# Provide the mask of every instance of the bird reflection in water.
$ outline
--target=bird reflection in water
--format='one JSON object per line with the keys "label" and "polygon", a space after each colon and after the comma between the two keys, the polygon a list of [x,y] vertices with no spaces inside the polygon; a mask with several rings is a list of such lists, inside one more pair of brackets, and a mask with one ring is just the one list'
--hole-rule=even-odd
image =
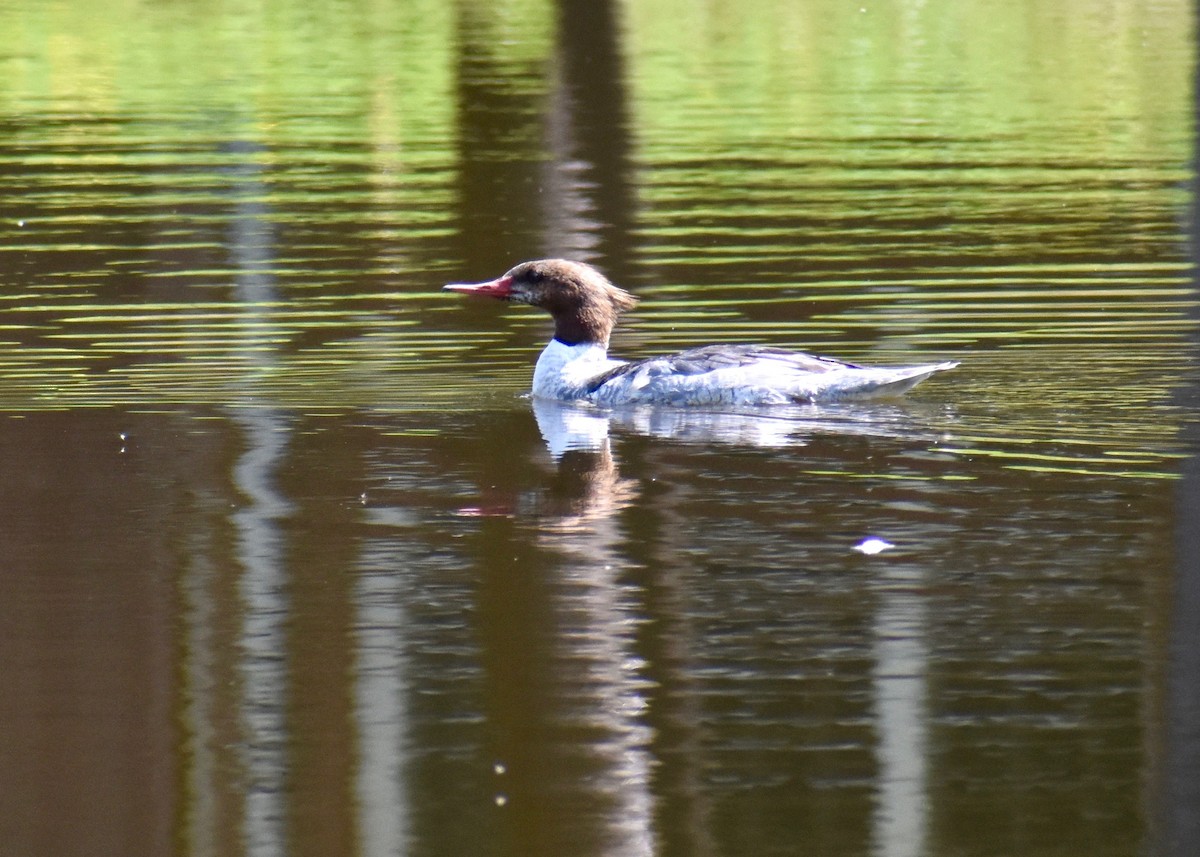
{"label": "bird reflection in water", "polygon": [[[488,658],[498,705],[493,711],[497,801],[510,834],[527,853],[653,854],[668,840],[687,840],[688,854],[712,854],[710,805],[703,787],[704,728],[695,685],[696,628],[691,627],[687,588],[691,564],[678,550],[669,520],[683,485],[664,484],[646,497],[647,472],[621,474],[618,441],[629,436],[649,436],[670,444],[782,449],[803,446],[817,434],[831,433],[935,438],[928,421],[913,420],[913,405],[730,412],[664,408],[607,409],[535,398],[531,405],[553,469],[535,491],[517,500],[506,515],[517,526],[496,532],[527,533],[537,551],[489,576],[485,592]],[[663,784],[670,783],[671,817],[688,821],[674,832],[663,828]]]}

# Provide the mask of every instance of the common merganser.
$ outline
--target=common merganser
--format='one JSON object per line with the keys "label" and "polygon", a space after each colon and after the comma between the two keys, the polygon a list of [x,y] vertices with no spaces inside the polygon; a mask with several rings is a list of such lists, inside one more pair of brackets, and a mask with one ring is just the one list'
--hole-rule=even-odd
{"label": "common merganser", "polygon": [[475,284],[448,284],[443,290],[491,297],[543,308],[553,315],[555,334],[536,362],[533,380],[533,396],[565,401],[586,401],[604,405],[647,404],[688,405],[755,405],[821,402],[900,395],[934,373],[959,365],[953,361],[926,365],[869,368],[771,346],[743,345],[708,345],[672,355],[631,362],[608,358],[609,337],[619,315],[635,306],[637,298],[613,284],[593,266],[559,259],[522,262],[497,279]]}

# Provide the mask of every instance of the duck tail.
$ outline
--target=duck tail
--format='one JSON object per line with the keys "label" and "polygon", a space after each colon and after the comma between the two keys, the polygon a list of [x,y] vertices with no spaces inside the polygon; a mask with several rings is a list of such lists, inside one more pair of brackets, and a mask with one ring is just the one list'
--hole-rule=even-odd
{"label": "duck tail", "polygon": [[948,361],[940,363],[880,370],[880,378],[861,390],[858,394],[867,397],[885,397],[902,395],[923,381],[936,373],[954,368],[959,365],[959,361]]}
{"label": "duck tail", "polygon": [[822,383],[818,386],[797,390],[793,397],[795,401],[826,402],[895,397],[902,395],[933,374],[954,368],[960,364],[956,360],[941,363],[887,368],[849,368],[845,371],[831,372],[821,377]]}

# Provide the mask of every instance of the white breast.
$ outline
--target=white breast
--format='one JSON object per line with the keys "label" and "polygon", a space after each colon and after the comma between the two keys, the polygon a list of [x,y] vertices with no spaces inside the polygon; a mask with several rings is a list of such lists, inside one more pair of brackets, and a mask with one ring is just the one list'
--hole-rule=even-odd
{"label": "white breast", "polygon": [[539,397],[563,400],[579,399],[584,393],[586,382],[597,375],[614,367],[622,365],[624,361],[610,360],[604,347],[593,343],[584,343],[569,345],[553,339],[542,352],[536,364],[533,380],[533,394]]}

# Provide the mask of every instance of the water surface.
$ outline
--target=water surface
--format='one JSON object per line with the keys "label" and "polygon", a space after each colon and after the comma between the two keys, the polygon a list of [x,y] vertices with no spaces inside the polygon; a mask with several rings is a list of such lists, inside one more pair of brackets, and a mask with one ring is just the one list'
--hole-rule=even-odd
{"label": "water surface", "polygon": [[[1193,642],[1197,309],[1187,231],[1192,156],[1192,10],[1189,4],[788,3],[268,2],[238,8],[79,2],[0,4],[0,310],[0,652],[0,840],[24,854],[968,855],[1187,854],[1196,841]],[[644,300],[613,340],[622,357],[720,341],[765,341],[873,363],[960,359],[963,366],[888,404],[734,412],[600,411],[530,401],[530,368],[550,329],[538,312],[439,293],[441,283],[496,276],[519,260],[555,254],[592,261]]]}

